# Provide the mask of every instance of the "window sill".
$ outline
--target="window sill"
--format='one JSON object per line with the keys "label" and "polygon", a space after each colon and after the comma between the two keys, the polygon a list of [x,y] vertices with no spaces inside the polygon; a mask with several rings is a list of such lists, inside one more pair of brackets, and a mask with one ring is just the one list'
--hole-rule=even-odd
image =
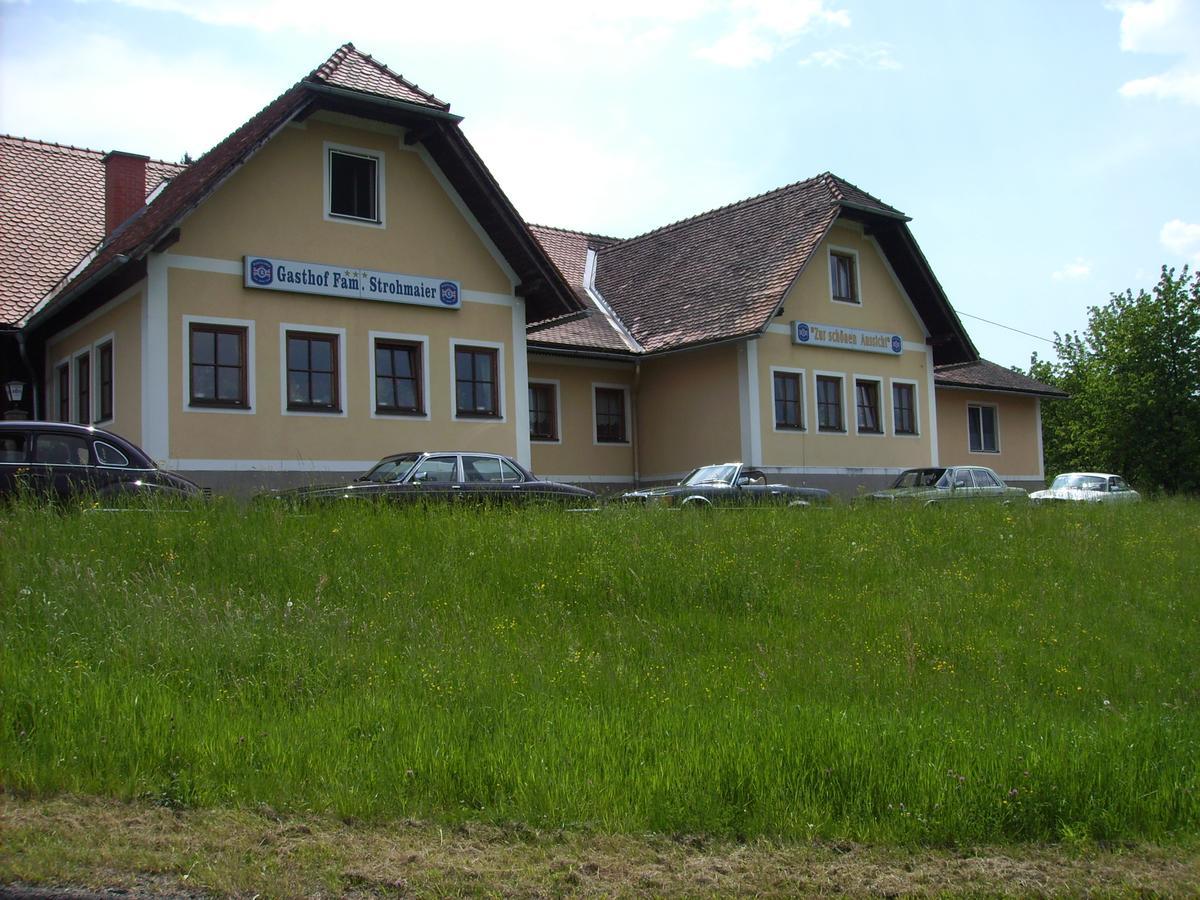
{"label": "window sill", "polygon": [[856,306],[862,306],[862,301],[859,299],[846,298],[832,297],[832,302]]}
{"label": "window sill", "polygon": [[344,411],[340,408],[320,406],[321,407],[303,406],[293,406],[289,405],[285,411],[289,413],[319,414],[338,415],[343,415]]}
{"label": "window sill", "polygon": [[456,419],[466,419],[481,420],[502,421],[502,416],[498,413],[481,413],[460,411],[456,411],[455,416]]}
{"label": "window sill", "polygon": [[845,435],[849,432],[844,428],[832,428],[820,427],[817,433],[824,434]]}
{"label": "window sill", "polygon": [[378,417],[399,418],[427,418],[427,414],[422,410],[397,410],[382,408],[375,408],[374,415]]}

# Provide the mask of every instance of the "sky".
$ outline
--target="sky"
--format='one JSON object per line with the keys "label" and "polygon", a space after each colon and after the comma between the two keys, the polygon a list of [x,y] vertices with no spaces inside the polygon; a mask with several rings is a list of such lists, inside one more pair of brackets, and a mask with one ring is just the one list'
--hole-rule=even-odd
{"label": "sky", "polygon": [[1162,266],[1200,265],[1200,0],[611,0],[589,4],[549,0],[443,0],[439,2],[290,0],[0,0],[0,133],[171,160],[198,156],[349,41],[453,106],[467,135],[526,221],[626,237],[829,170],[912,216],[911,230],[983,356],[1004,365],[1028,366],[1032,352],[1054,358],[1049,338],[1086,327],[1088,306],[1105,304],[1112,293],[1153,287]]}

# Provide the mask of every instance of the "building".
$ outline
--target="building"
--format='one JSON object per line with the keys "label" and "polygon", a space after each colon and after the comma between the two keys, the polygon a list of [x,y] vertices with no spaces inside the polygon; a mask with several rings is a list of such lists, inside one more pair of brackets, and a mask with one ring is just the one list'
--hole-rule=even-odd
{"label": "building", "polygon": [[0,380],[29,387],[7,414],[90,422],[123,433],[165,464],[212,486],[236,490],[358,472],[383,454],[403,449],[466,448],[508,453],[547,476],[612,487],[672,479],[701,463],[741,458],[787,480],[851,491],[881,483],[906,466],[978,462],[1016,483],[1041,483],[1040,402],[1058,391],[980,359],[898,210],[829,173],[624,240],[525,224],[472,147],[447,104],[348,45],[186,168],[126,153],[101,153],[11,137],[0,138],[0,224]]}

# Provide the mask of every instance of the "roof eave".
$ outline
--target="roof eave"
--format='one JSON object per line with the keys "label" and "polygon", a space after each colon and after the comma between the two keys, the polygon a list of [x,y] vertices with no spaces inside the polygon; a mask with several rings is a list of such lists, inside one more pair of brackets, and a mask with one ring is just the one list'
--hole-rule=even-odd
{"label": "roof eave", "polygon": [[463,117],[435,107],[396,99],[313,81],[304,81],[304,87],[316,93],[346,100],[375,105],[416,115],[442,120],[456,124],[462,121]]}

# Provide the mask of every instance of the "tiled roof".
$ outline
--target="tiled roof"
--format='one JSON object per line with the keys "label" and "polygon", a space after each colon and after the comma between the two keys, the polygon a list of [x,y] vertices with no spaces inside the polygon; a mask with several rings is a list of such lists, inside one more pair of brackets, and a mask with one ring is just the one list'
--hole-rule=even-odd
{"label": "tiled roof", "polygon": [[1051,397],[1067,397],[1066,393],[1022,374],[984,359],[972,362],[960,363],[935,367],[935,385],[942,386],[1006,391]]}
{"label": "tiled roof", "polygon": [[[9,136],[0,136],[0,261],[0,323],[15,323],[70,271],[105,235],[103,152]],[[147,165],[147,195],[165,179],[179,175],[184,166],[152,160]]]}
{"label": "tiled roof", "polygon": [[369,55],[357,50],[351,42],[341,47],[324,63],[311,73],[310,80],[323,82],[333,86],[448,111],[450,106],[430,93],[421,89]]}
{"label": "tiled roof", "polygon": [[750,334],[762,329],[840,212],[839,199],[831,190],[832,178],[823,175],[723,207],[599,250],[596,282],[601,294],[643,348],[652,352]]}
{"label": "tiled roof", "polygon": [[575,349],[592,349],[606,352],[629,353],[633,349],[584,289],[584,273],[588,249],[597,250],[615,243],[619,239],[531,224],[529,229],[562,273],[578,299],[587,307],[587,317],[563,324],[529,331],[530,343]]}

